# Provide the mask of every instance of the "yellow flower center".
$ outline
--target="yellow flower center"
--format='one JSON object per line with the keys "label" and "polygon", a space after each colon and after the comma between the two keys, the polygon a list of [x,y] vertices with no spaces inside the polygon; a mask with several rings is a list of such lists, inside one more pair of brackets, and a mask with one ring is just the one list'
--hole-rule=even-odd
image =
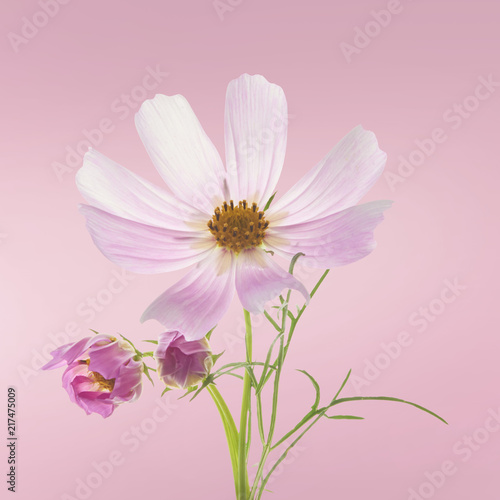
{"label": "yellow flower center", "polygon": [[100,373],[96,372],[89,372],[89,375],[98,386],[100,391],[107,391],[112,392],[115,384],[115,379],[105,379]]}
{"label": "yellow flower center", "polygon": [[240,201],[236,207],[232,199],[229,203],[225,202],[221,206],[216,208],[212,217],[207,224],[209,230],[215,238],[218,246],[227,248],[237,254],[244,249],[256,247],[262,244],[265,232],[269,225],[264,216],[264,212],[260,211],[256,203],[249,205],[246,200]]}
{"label": "yellow flower center", "polygon": [[[107,391],[112,392],[114,388],[115,383],[115,379],[105,379],[100,373],[93,371],[89,371],[88,376],[98,387],[99,391]],[[84,360],[79,360],[79,363],[89,365],[90,359]]]}

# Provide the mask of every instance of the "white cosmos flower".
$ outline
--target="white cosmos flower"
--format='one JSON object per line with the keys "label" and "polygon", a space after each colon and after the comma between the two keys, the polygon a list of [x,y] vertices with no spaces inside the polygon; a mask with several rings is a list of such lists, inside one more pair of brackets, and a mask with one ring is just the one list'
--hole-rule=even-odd
{"label": "white cosmos flower", "polygon": [[188,340],[200,339],[215,326],[228,308],[236,290],[243,307],[253,313],[262,312],[266,303],[285,289],[297,289],[308,299],[309,295],[302,283],[279,266],[267,250],[289,259],[299,252],[306,254],[299,259],[308,266],[325,269],[347,264],[367,256],[375,247],[373,230],[383,219],[383,212],[391,202],[378,201],[355,206],[380,176],[386,161],[386,154],[379,149],[375,135],[358,125],[287,193],[263,212],[266,203],[274,193],[284,162],[287,133],[287,103],[282,89],[259,75],[252,76],[245,74],[230,83],[227,90],[225,113],[225,137],[226,167],[184,97],[159,95],[144,102],[136,116],[138,132],[153,162],[169,189],[164,190],[143,179],[92,149],[85,155],[83,167],[77,173],[77,186],[89,205],[80,207],[94,242],[104,255],[114,263],[136,273],[162,273],[195,265],[184,277],[155,300],[143,314],[142,320],[155,319],[168,329],[178,331]]}

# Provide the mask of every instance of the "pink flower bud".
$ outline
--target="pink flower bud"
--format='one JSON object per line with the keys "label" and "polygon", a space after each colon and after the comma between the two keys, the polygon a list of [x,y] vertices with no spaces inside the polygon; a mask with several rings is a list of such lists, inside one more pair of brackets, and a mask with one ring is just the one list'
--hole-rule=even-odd
{"label": "pink flower bud", "polygon": [[174,389],[186,389],[197,384],[205,378],[208,374],[213,365],[212,361],[211,350],[208,341],[204,338],[200,340],[192,341],[188,341],[177,331],[170,331],[160,334],[158,342],[158,347],[155,353],[155,357],[158,363],[158,372],[159,376],[168,387]]}
{"label": "pink flower bud", "polygon": [[142,388],[143,363],[135,359],[136,353],[134,348],[128,342],[106,335],[100,334],[93,337],[88,337],[79,341],[62,346],[52,352],[53,359],[43,367],[44,370],[57,368],[67,365],[62,378],[64,387],[72,401],[85,410],[86,414],[97,413],[105,418],[110,416],[118,404],[133,401],[140,396]]}

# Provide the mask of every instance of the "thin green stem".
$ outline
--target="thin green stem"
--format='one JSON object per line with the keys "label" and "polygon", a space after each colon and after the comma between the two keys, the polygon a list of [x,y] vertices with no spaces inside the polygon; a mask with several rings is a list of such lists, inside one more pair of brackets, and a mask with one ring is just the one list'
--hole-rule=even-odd
{"label": "thin green stem", "polygon": [[232,467],[236,493],[238,494],[238,432],[231,413],[218,389],[213,384],[209,384],[207,388],[215,403],[221,417],[223,424],[228,444]]}
{"label": "thin green stem", "polygon": [[[247,461],[247,448],[246,444],[247,434],[247,424],[251,401],[250,402],[251,390],[251,379],[248,368],[244,373],[243,388],[239,434],[238,457],[238,485],[237,500],[247,500],[247,497],[249,488],[248,484]],[[246,342],[246,357],[247,363],[251,363],[252,355],[252,330],[250,313],[244,309],[246,332],[245,340]]]}
{"label": "thin green stem", "polygon": [[278,466],[286,457],[288,453],[297,443],[305,434],[324,414],[323,411],[292,443],[283,453],[272,467],[268,473],[262,481],[256,500],[260,500],[264,491],[266,485],[270,478],[272,474]]}
{"label": "thin green stem", "polygon": [[[272,449],[274,449],[294,434],[308,422],[316,415],[318,414],[318,411],[313,409],[290,431],[286,434],[274,444]],[[341,385],[336,394],[332,400],[330,404],[332,404],[335,402],[347,383],[349,379],[351,374],[351,370],[349,370]],[[324,407],[320,410],[325,414]]]}
{"label": "thin green stem", "polygon": [[284,340],[282,335],[279,337],[280,341],[279,352],[277,362],[277,368],[275,374],[273,396],[272,410],[270,420],[270,425],[267,440],[263,449],[260,461],[259,460],[258,468],[252,487],[250,495],[250,500],[253,498],[257,491],[259,482],[261,478],[266,461],[269,454],[272,449],[272,442],[274,434],[277,415],[278,398],[280,378],[284,360]]}
{"label": "thin green stem", "polygon": [[[295,329],[300,318],[304,312],[307,306],[305,303],[299,310],[295,319],[292,319],[284,351],[284,360],[286,358],[288,351]],[[310,296],[311,300],[315,294],[322,283],[330,271],[331,270],[327,269],[320,278],[316,284],[311,292]],[[259,384],[260,390],[267,382],[272,374],[271,372],[267,372],[263,380]],[[285,318],[283,318],[282,327],[279,331],[284,334],[286,325]],[[288,316],[288,303],[285,310]],[[288,293],[288,301],[290,296],[290,290]],[[276,361],[272,365],[276,365]]]}

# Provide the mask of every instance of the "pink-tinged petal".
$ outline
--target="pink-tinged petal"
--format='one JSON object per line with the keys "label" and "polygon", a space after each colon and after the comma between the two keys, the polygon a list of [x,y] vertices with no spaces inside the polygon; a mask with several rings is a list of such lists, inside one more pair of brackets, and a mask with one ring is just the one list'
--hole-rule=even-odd
{"label": "pink-tinged petal", "polygon": [[277,85],[269,83],[262,75],[244,75],[230,82],[227,89],[225,111],[225,139],[228,180],[231,196],[237,201],[246,199],[249,203],[256,202],[262,210],[275,189],[283,166],[286,148],[288,118],[287,103],[283,90]]}
{"label": "pink-tinged petal", "polygon": [[110,398],[110,393],[86,392],[79,392],[77,398],[77,404],[85,410],[87,414],[96,413],[100,414],[104,418],[109,417],[114,411],[116,404]]}
{"label": "pink-tinged petal", "polygon": [[178,282],[166,291],[151,304],[144,313],[141,319],[142,322],[153,318],[158,321],[169,330],[176,330],[183,335],[186,340],[198,340],[205,336],[218,322],[230,305],[234,292],[234,259],[231,253],[217,247],[213,252]]}
{"label": "pink-tinged petal", "polygon": [[112,379],[118,377],[121,368],[133,358],[136,354],[132,347],[127,342],[116,340],[115,341],[105,345],[99,346],[93,346],[89,351],[89,357],[90,361],[88,370],[97,372],[102,375],[105,379]]}
{"label": "pink-tinged petal", "polygon": [[70,364],[64,372],[62,378],[62,383],[63,387],[67,392],[72,402],[76,404],[76,396],[73,383],[76,379],[77,384],[81,384],[84,389],[87,390],[91,389],[93,387],[93,383],[88,379],[88,367],[86,364],[82,364],[77,361]]}
{"label": "pink-tinged petal", "polygon": [[79,358],[83,356],[87,357],[86,352],[91,345],[98,343],[105,343],[109,342],[109,337],[106,335],[97,335],[93,337],[87,337],[77,342],[67,344],[59,347],[51,352],[53,359],[41,368],[44,370],[53,369],[61,367],[65,365],[69,365]]}
{"label": "pink-tinged petal", "polygon": [[209,372],[212,366],[211,350],[208,342],[205,338],[195,341],[188,341],[177,331],[163,333],[159,336],[158,345],[155,355],[158,365],[158,374],[165,384],[171,388],[181,388],[185,389],[200,382]]}
{"label": "pink-tinged petal", "polygon": [[265,304],[279,295],[285,289],[291,289],[298,290],[309,302],[309,295],[303,284],[290,274],[281,268],[273,259],[270,255],[260,248],[256,248],[251,250],[246,250],[238,254],[236,270],[236,289],[240,300],[244,308],[251,313],[260,313],[264,311]]}
{"label": "pink-tinged petal", "polygon": [[310,266],[325,269],[345,265],[356,261],[366,256],[375,248],[374,229],[384,219],[383,212],[391,207],[392,201],[376,201],[348,208],[342,211],[326,217],[308,222],[284,226],[273,226],[266,232],[265,243],[266,247],[289,259],[301,251],[304,255],[299,258],[299,262]]}
{"label": "pink-tinged petal", "polygon": [[66,390],[70,398],[70,400],[82,408],[87,414],[98,413],[106,418],[114,411],[114,404],[110,399],[110,392],[104,392],[96,391],[96,384],[88,377],[88,366],[85,364],[80,364],[77,361],[67,368],[63,375],[63,386]]}
{"label": "pink-tinged petal", "polygon": [[169,332],[164,332],[159,335],[158,340],[157,348],[155,352],[155,357],[159,357],[161,358],[165,356],[168,349],[171,344],[177,339],[183,336],[177,331],[167,331]]}
{"label": "pink-tinged petal", "polygon": [[142,391],[142,383],[143,363],[139,361],[131,360],[126,364],[122,366],[118,377],[116,378],[114,387],[111,393],[110,397],[120,401],[124,401],[131,402],[136,400],[140,395]]}
{"label": "pink-tinged petal", "polygon": [[147,274],[164,272],[181,269],[198,262],[211,252],[215,242],[208,230],[200,233],[191,233],[146,225],[116,216],[94,207],[84,205],[79,208],[87,220],[87,227],[95,244],[106,257],[117,265],[134,272]]}
{"label": "pink-tinged petal", "polygon": [[280,199],[273,203],[266,214],[266,218],[270,221],[271,226],[279,221],[280,225],[295,224],[325,217],[356,204],[374,184],[381,174],[385,165],[387,155],[379,149],[377,140],[374,134],[358,126],[342,139],[322,161],[300,180]]}
{"label": "pink-tinged petal", "polygon": [[95,150],[91,149],[84,156],[83,167],[78,170],[76,177],[76,184],[82,195],[90,205],[120,217],[144,224],[170,229],[188,231],[194,231],[206,225],[207,216],[195,208],[187,204],[131,172]]}
{"label": "pink-tinged petal", "polygon": [[170,96],[156,95],[154,99],[145,101],[136,115],[136,126],[140,136],[152,160],[160,174],[173,193],[187,203],[209,214],[223,201],[223,185],[226,174],[221,158],[214,145],[207,136],[186,99],[180,95]]}
{"label": "pink-tinged petal", "polygon": [[188,356],[202,352],[210,352],[210,347],[206,341],[189,341],[185,339],[183,335],[176,331],[168,331],[170,332],[165,332],[159,335],[157,348],[155,353],[155,357],[160,358],[164,356],[169,347],[174,347],[179,350],[184,354]]}

